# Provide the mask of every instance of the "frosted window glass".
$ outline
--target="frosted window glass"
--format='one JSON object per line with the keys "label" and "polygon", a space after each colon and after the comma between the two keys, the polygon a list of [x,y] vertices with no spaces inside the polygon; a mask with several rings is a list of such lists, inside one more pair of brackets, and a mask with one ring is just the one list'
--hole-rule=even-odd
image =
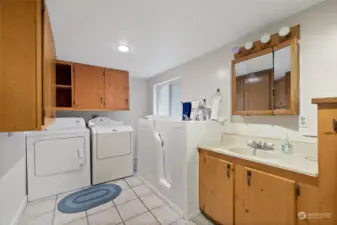
{"label": "frosted window glass", "polygon": [[171,115],[170,114],[170,103],[169,99],[170,95],[169,91],[170,91],[169,85],[162,85],[158,87],[157,104],[157,109],[158,115],[167,116]]}
{"label": "frosted window glass", "polygon": [[177,82],[170,85],[170,115],[175,118],[180,118],[182,114],[181,104],[180,87],[180,82]]}

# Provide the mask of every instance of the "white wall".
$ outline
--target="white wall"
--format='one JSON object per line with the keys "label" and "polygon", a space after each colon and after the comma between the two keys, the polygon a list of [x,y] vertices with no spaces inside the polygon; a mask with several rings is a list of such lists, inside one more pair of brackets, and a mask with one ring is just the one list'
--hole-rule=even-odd
{"label": "white wall", "polygon": [[[92,115],[97,115],[110,118],[116,120],[120,120],[127,124],[132,126],[134,130],[134,150],[137,151],[137,130],[138,118],[144,117],[150,113],[148,99],[149,101],[148,83],[145,79],[131,78],[130,81],[130,111],[105,111],[99,112],[95,111],[89,112],[81,112],[57,111],[57,117],[82,117],[87,120],[92,118]],[[135,151],[135,158],[137,155]]]}
{"label": "white wall", "polygon": [[26,165],[25,142],[25,137],[23,132],[18,133],[13,133],[12,137],[8,138],[7,133],[0,133],[0,224],[7,225],[14,224],[22,209],[26,202]]}
{"label": "white wall", "polygon": [[[181,77],[182,99],[184,101],[196,100],[206,96],[212,96],[215,92],[217,88],[221,89],[223,100],[221,107],[221,115],[226,117],[231,120],[237,133],[244,131],[249,134],[254,135],[260,132],[268,136],[278,134],[285,128],[289,130],[291,134],[295,136],[306,135],[317,135],[317,119],[316,106],[311,104],[311,98],[337,96],[337,63],[336,59],[337,45],[337,1],[326,1],[303,12],[271,26],[263,30],[251,34],[233,43],[215,51],[154,77],[149,80],[149,86],[150,96],[152,96],[152,85],[177,77]],[[242,46],[247,41],[252,41],[257,40],[265,33],[276,33],[283,26],[292,26],[297,24],[301,24],[300,59],[300,114],[308,117],[309,128],[299,128],[298,121],[298,116],[231,116],[231,60],[234,58],[231,51],[233,46]]]}

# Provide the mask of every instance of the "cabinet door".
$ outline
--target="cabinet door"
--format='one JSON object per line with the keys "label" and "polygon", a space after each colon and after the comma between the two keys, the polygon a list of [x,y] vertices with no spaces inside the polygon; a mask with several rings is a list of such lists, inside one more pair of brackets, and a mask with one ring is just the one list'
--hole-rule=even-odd
{"label": "cabinet door", "polygon": [[74,90],[74,94],[75,108],[80,109],[99,109],[104,108],[103,98],[104,82],[104,68],[96,67],[87,65],[79,64],[74,64],[74,83],[75,85]]}
{"label": "cabinet door", "polygon": [[246,224],[254,225],[258,224],[289,225],[296,225],[296,197],[295,192],[296,186],[294,181],[279,177],[249,168],[245,168],[245,173],[246,185],[245,183],[246,194],[245,198],[246,204]]}
{"label": "cabinet door", "polygon": [[26,131],[39,129],[41,125],[41,89],[41,57],[40,59],[41,51],[40,31],[41,15],[40,8],[35,1],[0,1],[0,95],[0,132]]}
{"label": "cabinet door", "polygon": [[199,206],[202,211],[205,212],[206,201],[207,191],[207,181],[206,164],[206,156],[205,152],[200,152],[199,155]]}
{"label": "cabinet door", "polygon": [[129,77],[128,72],[124,71],[114,70],[110,69],[106,69],[105,72],[105,108],[109,109],[120,110],[128,110],[129,108]]}
{"label": "cabinet door", "polygon": [[204,212],[214,220],[219,223],[223,225],[233,225],[234,209],[234,179],[232,170],[233,168],[233,164],[220,159],[208,156],[205,156],[205,167],[204,165],[205,172],[206,186],[205,207]]}
{"label": "cabinet door", "polygon": [[56,81],[56,53],[54,43],[53,35],[52,31],[47,10],[46,8],[43,13],[43,36],[42,34],[43,42],[43,100],[43,108],[44,112],[43,125],[47,125],[52,122],[56,115],[55,106],[56,108],[56,85],[55,87]]}

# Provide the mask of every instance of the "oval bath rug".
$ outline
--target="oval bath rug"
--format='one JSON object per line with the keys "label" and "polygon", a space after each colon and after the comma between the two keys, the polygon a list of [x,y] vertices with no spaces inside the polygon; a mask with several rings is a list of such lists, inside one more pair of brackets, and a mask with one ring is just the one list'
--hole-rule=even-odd
{"label": "oval bath rug", "polygon": [[78,191],[67,196],[60,201],[58,205],[58,211],[65,213],[76,213],[88,210],[111,201],[120,195],[121,191],[121,187],[117,185],[113,184],[100,184]]}

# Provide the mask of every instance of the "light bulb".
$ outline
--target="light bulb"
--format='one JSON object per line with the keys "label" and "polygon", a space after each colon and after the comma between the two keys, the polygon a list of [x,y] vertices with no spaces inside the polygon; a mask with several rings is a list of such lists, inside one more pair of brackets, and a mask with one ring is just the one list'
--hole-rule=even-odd
{"label": "light bulb", "polygon": [[279,31],[279,36],[284,37],[286,37],[290,32],[290,28],[285,26],[286,27],[282,27]]}
{"label": "light bulb", "polygon": [[264,34],[261,38],[261,40],[260,38],[261,43],[266,44],[270,41],[271,37],[269,34]]}

